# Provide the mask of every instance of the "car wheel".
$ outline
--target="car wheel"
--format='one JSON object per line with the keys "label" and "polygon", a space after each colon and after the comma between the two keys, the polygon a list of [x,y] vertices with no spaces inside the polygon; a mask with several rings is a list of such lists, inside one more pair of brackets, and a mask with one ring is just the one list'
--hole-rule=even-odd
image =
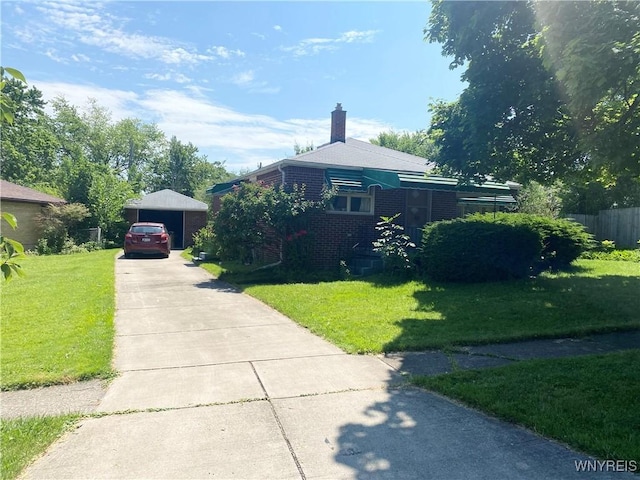
{"label": "car wheel", "polygon": [[129,253],[125,252],[124,256],[126,259],[130,259],[132,255],[133,254]]}

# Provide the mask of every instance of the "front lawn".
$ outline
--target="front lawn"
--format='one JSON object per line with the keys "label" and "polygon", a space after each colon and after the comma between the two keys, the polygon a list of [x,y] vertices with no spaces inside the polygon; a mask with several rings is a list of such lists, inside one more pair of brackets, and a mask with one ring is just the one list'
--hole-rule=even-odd
{"label": "front lawn", "polygon": [[640,263],[593,260],[579,260],[572,273],[542,274],[537,278],[518,281],[480,284],[443,284],[419,281],[406,281],[381,276],[352,280],[313,283],[273,284],[264,283],[267,273],[260,272],[259,284],[248,274],[232,276],[227,273],[221,276],[239,285],[247,293],[265,302],[299,323],[351,353],[403,351],[443,348],[454,345],[512,341],[530,338],[573,336],[608,330],[640,328],[638,293],[640,289]]}
{"label": "front lawn", "polygon": [[0,347],[2,359],[0,387],[4,390],[63,383],[110,375],[114,333],[113,323],[115,307],[114,272],[116,250],[104,250],[70,255],[40,256],[30,256],[20,261],[27,276],[16,278],[2,285],[1,300],[1,332]]}
{"label": "front lawn", "polygon": [[414,379],[415,383],[423,387],[435,390],[507,420],[521,424],[545,436],[554,438],[595,456],[606,459],[633,461],[640,467],[640,366],[640,349],[606,355],[521,362],[498,368],[472,371],[462,371],[431,378],[423,377]]}
{"label": "front lawn", "polygon": [[5,480],[16,478],[21,471],[28,465],[31,460],[40,454],[63,433],[73,427],[78,417],[74,415],[64,415],[62,416],[21,418],[9,420],[2,420],[0,438],[2,447],[1,478]]}

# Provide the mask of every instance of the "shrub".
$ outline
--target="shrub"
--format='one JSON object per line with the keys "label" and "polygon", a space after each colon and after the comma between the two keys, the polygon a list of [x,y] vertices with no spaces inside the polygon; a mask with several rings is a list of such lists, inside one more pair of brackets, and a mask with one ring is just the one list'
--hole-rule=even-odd
{"label": "shrub", "polygon": [[198,230],[193,236],[193,253],[204,252],[213,257],[218,257],[220,248],[215,235],[212,224],[208,224],[208,225]]}
{"label": "shrub", "polygon": [[75,227],[81,222],[89,216],[89,211],[85,205],[77,203],[59,205],[49,204],[42,213],[37,216],[37,220],[42,226],[42,238],[38,240],[37,247],[39,254],[61,253],[64,249],[69,249],[68,240]]}
{"label": "shrub", "polygon": [[397,271],[406,271],[411,270],[414,266],[410,258],[409,251],[417,246],[411,241],[409,236],[404,233],[404,227],[393,222],[401,215],[399,213],[391,217],[386,217],[382,216],[380,221],[376,224],[376,229],[379,233],[379,238],[373,242],[373,250],[382,254],[385,265],[385,270],[392,272]]}
{"label": "shrub", "polygon": [[636,249],[617,249],[612,251],[594,250],[586,251],[581,254],[580,258],[585,259],[619,261],[640,262],[640,250]]}
{"label": "shrub", "polygon": [[421,249],[420,262],[425,273],[434,280],[458,282],[481,282],[513,279],[527,276],[536,262],[542,248],[540,233],[525,226],[493,222],[477,218],[467,218],[437,222],[428,226],[424,230]]}
{"label": "shrub", "polygon": [[566,219],[555,219],[545,216],[520,213],[500,213],[496,214],[473,215],[467,218],[486,222],[517,226],[522,226],[537,232],[542,239],[543,247],[539,261],[535,267],[539,270],[551,269],[556,270],[566,268],[585,251],[589,249],[593,243],[592,235],[585,231],[585,227],[577,222]]}

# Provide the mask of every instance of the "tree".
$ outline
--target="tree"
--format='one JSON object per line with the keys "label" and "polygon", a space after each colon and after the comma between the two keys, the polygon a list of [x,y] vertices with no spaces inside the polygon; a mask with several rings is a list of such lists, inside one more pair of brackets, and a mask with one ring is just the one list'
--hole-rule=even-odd
{"label": "tree", "polygon": [[14,119],[15,107],[11,98],[6,93],[4,90],[7,82],[11,80],[9,77],[26,84],[26,80],[23,74],[19,70],[9,67],[4,67],[0,66],[0,92],[3,92],[0,96],[0,124],[12,124]]}
{"label": "tree", "polygon": [[[20,265],[17,261],[24,256],[24,248],[21,243],[5,236],[0,232],[0,270],[3,281],[9,281],[15,275],[23,275],[22,269]],[[0,125],[3,129],[8,125],[13,124],[15,114],[15,106],[11,98],[5,91],[8,79],[7,74],[12,77],[22,82],[26,82],[22,73],[16,69],[0,67]],[[7,223],[13,229],[17,228],[17,219],[13,214],[6,212],[2,212],[1,219]]]}
{"label": "tree", "polygon": [[315,148],[313,144],[313,142],[309,143],[306,144],[306,146],[302,146],[296,142],[294,144],[294,153],[295,155],[299,155],[305,153],[315,150]]}
{"label": "tree", "polygon": [[526,2],[434,2],[426,37],[430,42],[441,42],[443,55],[453,56],[452,68],[468,65],[461,78],[469,84],[457,101],[451,103],[439,102],[432,105],[433,116],[429,132],[433,137],[438,150],[437,163],[464,177],[476,177],[482,180],[489,176],[504,180],[509,179],[547,181],[581,169],[586,161],[585,155],[578,147],[577,136],[568,111],[558,92],[555,78],[543,65],[538,44],[534,40],[538,33],[535,27],[535,16],[530,4]]}
{"label": "tree", "polygon": [[136,196],[131,185],[126,181],[120,178],[111,170],[105,167],[105,171],[101,174],[93,176],[88,192],[88,206],[91,213],[90,217],[93,225],[98,225],[103,231],[104,238],[111,240],[123,240],[124,231],[126,228],[123,215],[126,202]]}
{"label": "tree", "polygon": [[569,110],[578,129],[581,147],[587,152],[593,164],[604,167],[614,175],[640,175],[640,3],[633,1],[599,1],[586,2],[536,2],[534,6],[541,29],[539,43],[544,64],[556,77],[562,87]]}
{"label": "tree", "polygon": [[29,87],[23,82],[14,78],[4,82],[3,95],[13,108],[11,123],[4,123],[2,127],[1,150],[2,169],[1,174],[2,178],[12,182],[27,186],[35,186],[40,184],[51,185],[51,173],[57,165],[56,155],[58,147],[58,143],[52,131],[50,119],[44,112],[45,103],[39,90],[34,87]]}
{"label": "tree", "polygon": [[558,218],[562,209],[562,200],[560,194],[561,185],[546,186],[534,181],[527,184],[519,191],[517,200],[518,212],[522,213],[546,216],[552,218]]}
{"label": "tree", "polygon": [[205,190],[213,184],[227,180],[231,177],[221,162],[209,162],[205,155],[198,155],[198,148],[190,143],[184,144],[174,136],[170,139],[168,152],[152,166],[147,180],[150,190],[155,191],[163,189],[170,189],[191,197],[195,197],[197,192],[202,199]]}
{"label": "tree", "polygon": [[370,139],[371,144],[377,145],[399,151],[418,156],[431,160],[436,156],[435,146],[432,139],[425,130],[420,130],[412,133],[406,132],[399,133],[394,131],[382,132],[376,138]]}
{"label": "tree", "polygon": [[[0,270],[3,282],[11,280],[14,275],[23,276],[24,273],[18,261],[25,256],[23,245],[15,240],[8,238],[0,233]],[[13,229],[17,229],[17,221],[14,215],[7,212],[2,212],[1,219],[7,223]],[[3,116],[3,122],[11,118]]]}

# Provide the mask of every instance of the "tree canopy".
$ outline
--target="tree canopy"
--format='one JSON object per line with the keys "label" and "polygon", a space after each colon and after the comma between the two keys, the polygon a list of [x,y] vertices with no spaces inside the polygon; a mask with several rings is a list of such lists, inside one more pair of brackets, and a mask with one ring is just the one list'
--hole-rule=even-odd
{"label": "tree canopy", "polygon": [[85,204],[90,211],[83,227],[101,226],[107,239],[119,241],[124,226],[123,208],[126,201],[147,192],[168,188],[204,200],[205,190],[212,184],[232,177],[221,162],[211,162],[191,144],[184,144],[174,137],[169,141],[157,126],[132,117],[114,121],[109,110],[103,107],[94,99],[89,99],[83,109],[71,104],[61,96],[51,102],[51,115],[46,112],[42,92],[15,78],[5,78],[3,69],[2,90],[2,169],[0,175],[3,179],[59,196],[72,203]]}
{"label": "tree canopy", "polygon": [[461,78],[469,84],[455,102],[437,102],[430,107],[433,114],[429,132],[437,148],[436,162],[448,171],[465,177],[511,179],[527,182],[533,179],[547,185],[563,178],[569,184],[600,183],[605,189],[620,185],[635,185],[640,173],[640,17],[640,3],[599,1],[585,2],[482,2],[462,1],[456,2],[434,1],[431,15],[425,32],[427,41],[441,43],[443,55],[452,57],[451,68],[465,67]]}
{"label": "tree canopy", "polygon": [[432,140],[424,129],[416,132],[401,132],[401,133],[394,131],[382,132],[375,138],[369,140],[373,144],[399,151],[426,158],[430,160],[435,157],[435,147]]}

